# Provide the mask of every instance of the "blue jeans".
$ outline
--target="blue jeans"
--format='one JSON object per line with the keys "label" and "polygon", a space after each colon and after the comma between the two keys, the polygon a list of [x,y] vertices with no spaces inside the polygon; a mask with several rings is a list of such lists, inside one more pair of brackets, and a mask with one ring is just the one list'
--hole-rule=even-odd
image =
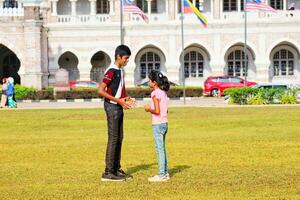
{"label": "blue jeans", "polygon": [[159,169],[158,175],[161,176],[166,175],[168,172],[168,167],[166,151],[165,144],[166,135],[168,130],[168,123],[161,123],[163,124],[152,125],[154,138],[155,143],[155,147],[158,159],[158,171]]}

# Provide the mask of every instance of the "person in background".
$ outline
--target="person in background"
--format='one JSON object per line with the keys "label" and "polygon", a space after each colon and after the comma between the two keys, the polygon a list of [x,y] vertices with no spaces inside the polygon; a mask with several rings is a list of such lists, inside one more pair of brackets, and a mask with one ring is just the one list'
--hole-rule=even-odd
{"label": "person in background", "polygon": [[1,105],[0,107],[3,108],[6,106],[7,101],[7,97],[6,93],[7,89],[7,78],[3,78],[2,81],[2,90],[1,101]]}
{"label": "person in background", "polygon": [[15,108],[17,107],[16,100],[15,102],[13,98],[15,90],[14,89],[14,79],[11,77],[10,76],[7,80],[8,84],[7,82],[7,88],[6,93],[8,100],[8,107],[11,108]]}

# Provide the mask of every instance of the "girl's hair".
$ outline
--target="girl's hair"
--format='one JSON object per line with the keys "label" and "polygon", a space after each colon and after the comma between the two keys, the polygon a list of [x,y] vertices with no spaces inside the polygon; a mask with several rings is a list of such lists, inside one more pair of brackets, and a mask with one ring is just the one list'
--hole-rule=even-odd
{"label": "girl's hair", "polygon": [[149,74],[148,76],[151,81],[155,81],[160,89],[165,90],[163,91],[168,91],[170,87],[170,84],[167,77],[163,75],[160,71],[154,70],[152,70]]}

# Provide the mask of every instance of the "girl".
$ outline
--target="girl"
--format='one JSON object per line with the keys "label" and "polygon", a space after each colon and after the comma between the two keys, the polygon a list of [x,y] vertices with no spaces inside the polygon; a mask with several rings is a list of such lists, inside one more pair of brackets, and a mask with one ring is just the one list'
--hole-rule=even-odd
{"label": "girl", "polygon": [[17,105],[15,101],[13,100],[14,90],[14,79],[11,77],[9,77],[8,80],[6,94],[8,98],[8,107],[11,108],[17,107]]}
{"label": "girl", "polygon": [[167,104],[167,95],[166,93],[169,89],[170,85],[168,79],[162,73],[158,71],[152,70],[149,75],[149,85],[153,90],[151,94],[152,101],[150,105],[145,105],[144,108],[146,112],[150,112],[152,115],[152,126],[155,144],[155,147],[158,159],[158,175],[152,176],[147,179],[151,182],[157,182],[166,181],[170,179],[168,171],[167,157],[166,153],[165,144],[166,135],[168,130],[168,120],[167,115],[168,111]]}
{"label": "girl", "polygon": [[6,89],[7,91],[7,80],[8,79],[4,78],[2,80],[2,88],[1,103],[1,108],[4,108],[6,104],[7,100]]}

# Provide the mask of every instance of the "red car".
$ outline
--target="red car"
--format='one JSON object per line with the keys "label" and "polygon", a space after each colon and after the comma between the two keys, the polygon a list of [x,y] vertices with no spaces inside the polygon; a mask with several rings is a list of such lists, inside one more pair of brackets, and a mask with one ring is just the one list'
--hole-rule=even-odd
{"label": "red car", "polygon": [[101,85],[97,82],[93,81],[76,80],[71,80],[69,84],[69,85],[71,89],[76,88],[97,88]]}
{"label": "red car", "polygon": [[245,85],[245,80],[239,77],[235,76],[211,76],[207,78],[207,79],[204,83],[204,94],[208,96],[216,96],[223,95],[224,90],[230,88],[234,87],[238,87],[251,86],[255,85],[258,83],[247,81]]}

